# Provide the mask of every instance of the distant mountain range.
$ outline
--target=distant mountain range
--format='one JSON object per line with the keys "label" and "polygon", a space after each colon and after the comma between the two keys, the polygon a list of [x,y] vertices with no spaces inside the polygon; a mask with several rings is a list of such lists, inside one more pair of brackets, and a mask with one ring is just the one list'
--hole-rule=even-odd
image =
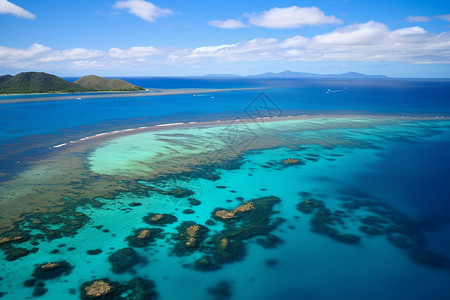
{"label": "distant mountain range", "polygon": [[320,74],[300,72],[284,71],[285,72],[275,73],[271,72],[255,75],[242,76],[238,75],[228,74],[210,74],[204,75],[204,77],[215,78],[388,78],[387,76],[381,75],[368,75],[360,73],[354,72],[349,72],[341,74]]}
{"label": "distant mountain range", "polygon": [[44,93],[68,93],[81,92],[104,91],[136,91],[145,90],[144,88],[136,86],[120,79],[111,79],[103,78],[93,75],[82,77],[73,83],[65,80],[57,76],[41,72],[24,72],[14,76],[8,75],[0,76],[0,94],[21,94]]}

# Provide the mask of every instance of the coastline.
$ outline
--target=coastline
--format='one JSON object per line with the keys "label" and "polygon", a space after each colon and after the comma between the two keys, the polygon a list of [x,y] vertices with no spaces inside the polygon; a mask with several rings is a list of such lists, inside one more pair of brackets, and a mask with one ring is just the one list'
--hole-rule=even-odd
{"label": "coastline", "polygon": [[255,87],[257,88],[237,88],[215,89],[202,88],[182,89],[147,89],[146,91],[124,92],[89,92],[85,94],[81,93],[65,94],[61,94],[61,96],[56,96],[52,97],[48,96],[53,94],[28,94],[0,95],[0,96],[25,96],[46,95],[41,97],[25,98],[20,98],[0,100],[0,104],[11,104],[24,103],[45,102],[53,101],[76,100],[97,99],[104,98],[116,98],[139,97],[148,97],[161,96],[198,94],[243,91],[257,90],[268,89],[266,88]]}

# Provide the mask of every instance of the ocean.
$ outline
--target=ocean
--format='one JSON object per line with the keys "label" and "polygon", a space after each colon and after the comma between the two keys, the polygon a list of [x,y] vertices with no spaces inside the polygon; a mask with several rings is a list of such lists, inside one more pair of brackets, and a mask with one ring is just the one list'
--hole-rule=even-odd
{"label": "ocean", "polygon": [[[263,299],[450,299],[450,187],[450,81],[442,79],[288,79],[131,78],[125,80],[149,89],[221,88],[229,91],[150,97],[116,97],[107,93],[100,99],[73,100],[0,105],[0,298],[5,299]],[[25,96],[0,96],[0,100],[21,98]]]}

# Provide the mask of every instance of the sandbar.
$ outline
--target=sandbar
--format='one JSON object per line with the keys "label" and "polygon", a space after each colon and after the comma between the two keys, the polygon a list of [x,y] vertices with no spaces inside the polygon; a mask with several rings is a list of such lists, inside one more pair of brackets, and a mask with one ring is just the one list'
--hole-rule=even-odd
{"label": "sandbar", "polygon": [[[199,88],[187,89],[150,89],[145,91],[131,92],[98,92],[98,94],[90,92],[85,94],[81,93],[71,94],[61,94],[61,96],[48,96],[52,94],[42,94],[42,97],[19,98],[0,100],[0,104],[14,104],[19,103],[42,102],[54,101],[75,100],[100,99],[101,98],[115,98],[138,97],[146,97],[159,96],[199,94],[211,93],[230,92],[236,91],[259,90],[266,89],[257,87],[255,88],[238,88],[216,89]],[[10,96],[16,96],[18,95],[8,95]],[[36,94],[28,94],[31,95],[38,95]],[[7,95],[1,95],[4,96],[9,96]]]}

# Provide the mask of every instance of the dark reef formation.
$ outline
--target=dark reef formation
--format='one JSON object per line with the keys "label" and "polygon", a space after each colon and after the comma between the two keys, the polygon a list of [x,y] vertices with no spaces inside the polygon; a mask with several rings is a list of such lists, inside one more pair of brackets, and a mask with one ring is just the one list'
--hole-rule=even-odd
{"label": "dark reef formation", "polygon": [[189,255],[201,247],[207,236],[208,228],[204,226],[191,221],[185,221],[180,224],[177,228],[177,233],[173,235],[173,238],[176,242],[172,250],[173,253],[178,256],[182,256]]}
{"label": "dark reef formation", "polygon": [[246,241],[259,236],[261,239],[260,244],[266,248],[272,248],[281,243],[281,239],[270,233],[275,229],[284,221],[280,218],[272,220],[272,215],[276,213],[273,207],[280,202],[280,198],[273,196],[254,199],[239,206],[233,209],[228,210],[221,208],[217,208],[213,211],[212,216],[216,220],[225,224],[225,229],[216,233],[207,239],[200,251],[205,254],[201,258],[197,259],[192,266],[195,270],[204,271],[213,271],[221,268],[222,265],[243,260],[246,254]]}
{"label": "dark reef formation", "polygon": [[303,201],[298,204],[297,207],[298,210],[305,214],[314,214],[310,222],[311,227],[311,231],[316,233],[323,234],[337,241],[348,244],[356,244],[360,242],[360,237],[356,235],[348,233],[343,233],[338,230],[335,226],[344,224],[340,212],[333,212],[325,206],[324,202],[319,200],[314,199],[311,194],[303,192],[298,194],[302,197]]}
{"label": "dark reef formation", "polygon": [[165,190],[154,187],[149,187],[150,190],[158,193],[162,195],[167,195],[172,196],[176,198],[185,198],[195,194],[194,192],[188,189],[181,188],[169,190]]}
{"label": "dark reef formation", "polygon": [[208,293],[214,296],[213,300],[221,300],[228,299],[232,297],[232,286],[230,282],[225,280],[220,282],[215,286],[211,287],[208,288]]}
{"label": "dark reef formation", "polygon": [[178,218],[176,216],[169,214],[149,213],[147,216],[143,217],[143,221],[148,224],[151,225],[160,226],[164,226],[177,222]]}
{"label": "dark reef formation", "polygon": [[[153,300],[158,299],[158,295],[156,291],[154,282],[140,277],[136,277],[126,283],[122,283],[109,280],[108,278],[104,278],[93,280],[83,283],[79,289],[80,291],[80,298],[86,300],[90,299],[109,300]],[[127,296],[121,296],[126,292]]]}
{"label": "dark reef formation", "polygon": [[[338,227],[345,228],[345,220],[350,219],[357,219],[361,224],[359,231],[368,237],[383,236],[394,246],[406,252],[413,261],[420,264],[436,268],[450,268],[449,260],[445,256],[431,251],[426,248],[426,238],[421,230],[420,225],[407,216],[385,203],[361,191],[349,190],[341,191],[342,196],[340,197],[342,210],[337,210],[333,211],[326,207],[324,201],[318,200],[311,194],[307,192],[299,192],[302,200],[297,206],[298,210],[306,215],[312,215],[311,222],[311,231],[321,234],[324,234],[337,241],[349,244],[358,244],[362,238],[352,233],[342,233]],[[358,217],[359,212],[365,214],[365,217]]]}
{"label": "dark reef formation", "polygon": [[35,268],[32,275],[35,279],[40,280],[44,280],[56,278],[65,275],[69,275],[71,272],[73,268],[68,262],[64,261],[58,261],[56,262],[51,262],[38,265]]}
{"label": "dark reef formation", "polygon": [[141,262],[141,258],[136,251],[132,248],[124,248],[115,252],[108,257],[108,259],[111,265],[111,270],[115,273],[123,273],[129,271],[136,265]]}
{"label": "dark reef formation", "polygon": [[128,236],[125,241],[128,241],[128,245],[131,247],[135,247],[140,248],[148,246],[151,243],[155,243],[156,239],[160,239],[164,237],[164,233],[163,235],[164,230],[160,228],[141,228],[134,230],[132,235]]}

